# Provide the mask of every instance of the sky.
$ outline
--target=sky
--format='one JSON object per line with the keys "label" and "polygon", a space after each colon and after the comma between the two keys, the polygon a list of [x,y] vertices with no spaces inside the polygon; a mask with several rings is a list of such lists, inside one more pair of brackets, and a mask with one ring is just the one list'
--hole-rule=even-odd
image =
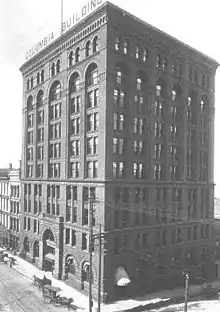
{"label": "sky", "polygon": [[[56,36],[58,36],[60,27],[61,17],[61,0],[0,0],[0,89],[2,93],[0,104],[0,167],[8,167],[9,163],[13,163],[14,167],[18,166],[18,162],[21,158],[22,136],[22,77],[19,69],[25,60],[25,53],[35,44],[53,31]],[[165,0],[137,0],[133,1],[123,0],[112,0],[111,2],[156,27],[175,37],[196,49],[215,59],[220,63],[220,39],[219,32],[220,28],[219,7],[219,0]],[[220,196],[220,154],[220,145],[218,141],[218,135],[220,132],[220,109],[218,104],[220,101],[220,69],[218,69],[216,74],[215,119],[215,180],[216,186],[215,190],[216,196]],[[80,9],[83,5],[88,3],[90,0],[63,0],[63,16],[64,20]]]}

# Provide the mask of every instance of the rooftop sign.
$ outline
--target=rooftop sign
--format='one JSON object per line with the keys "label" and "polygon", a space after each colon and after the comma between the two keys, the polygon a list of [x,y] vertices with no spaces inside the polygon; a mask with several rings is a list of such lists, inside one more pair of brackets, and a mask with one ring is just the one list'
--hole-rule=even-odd
{"label": "rooftop sign", "polygon": [[[62,23],[61,35],[67,31],[72,27],[82,20],[88,15],[98,8],[101,4],[105,2],[107,0],[90,0],[87,4],[83,5],[80,10],[73,13],[71,17],[70,17]],[[46,36],[41,40],[25,53],[25,60],[27,61],[43,49],[48,45],[53,42],[56,36],[54,36],[54,32],[52,32]]]}
{"label": "rooftop sign", "polygon": [[88,15],[91,13],[103,3],[104,3],[105,0],[91,0],[81,8],[82,9],[78,11],[73,13],[71,17],[70,17],[62,23],[62,33],[66,32],[67,30],[75,25]]}

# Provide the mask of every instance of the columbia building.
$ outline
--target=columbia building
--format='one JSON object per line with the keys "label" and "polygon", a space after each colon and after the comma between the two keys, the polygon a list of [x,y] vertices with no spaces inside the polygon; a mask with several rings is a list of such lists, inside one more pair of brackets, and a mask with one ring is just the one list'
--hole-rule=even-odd
{"label": "columbia building", "polygon": [[[101,285],[102,300],[110,301],[132,295],[154,291],[159,288],[184,286],[182,271],[190,271],[192,282],[215,279],[213,218],[214,192],[213,169],[214,119],[214,83],[217,62],[108,2],[98,8],[24,63],[20,69],[23,76],[23,144],[22,151],[20,249],[24,250],[28,259],[44,270],[54,270],[55,276],[76,288],[88,294],[90,265],[89,258],[89,239],[90,209],[93,208],[93,233],[97,236],[100,223],[102,228]],[[92,269],[93,295],[97,296],[99,269],[99,251],[98,240],[94,240]],[[91,206],[90,198],[94,198]]]}

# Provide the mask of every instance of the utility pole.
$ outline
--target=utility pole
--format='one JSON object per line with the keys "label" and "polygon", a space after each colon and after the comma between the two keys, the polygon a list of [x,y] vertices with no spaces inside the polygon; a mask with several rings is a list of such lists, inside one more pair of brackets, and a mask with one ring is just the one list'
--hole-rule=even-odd
{"label": "utility pole", "polygon": [[94,209],[93,205],[94,201],[94,198],[90,197],[89,198],[89,226],[90,230],[89,243],[89,265],[90,263],[89,270],[89,312],[92,312],[93,301],[92,298],[92,278],[93,280],[92,273],[92,261],[93,243],[93,217],[94,213],[93,209]]}
{"label": "utility pole", "polygon": [[187,312],[188,294],[189,290],[189,275],[186,273],[184,273],[185,277],[185,295],[184,308],[184,312]]}
{"label": "utility pole", "polygon": [[61,34],[62,36],[63,28],[63,0],[61,0]]}
{"label": "utility pole", "polygon": [[101,272],[102,268],[101,264],[102,258],[102,238],[101,225],[100,223],[99,230],[99,262],[98,279],[98,312],[101,312]]}

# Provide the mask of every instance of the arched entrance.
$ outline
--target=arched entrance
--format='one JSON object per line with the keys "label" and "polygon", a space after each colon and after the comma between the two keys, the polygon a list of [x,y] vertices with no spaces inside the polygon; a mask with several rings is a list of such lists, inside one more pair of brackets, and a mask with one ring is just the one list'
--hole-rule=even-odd
{"label": "arched entrance", "polygon": [[[81,275],[82,281],[83,287],[85,282],[88,283],[89,283],[90,275],[90,266],[89,261],[88,263],[87,261],[83,263],[82,268]],[[92,277],[92,284],[93,282],[93,275]]]}
{"label": "arched entrance", "polygon": [[55,263],[55,243],[54,236],[51,230],[50,229],[46,229],[43,235],[43,269],[46,271],[53,271]]}
{"label": "arched entrance", "polygon": [[65,259],[65,274],[66,278],[68,278],[68,274],[75,275],[76,273],[76,263],[74,257],[70,254],[68,254]]}

